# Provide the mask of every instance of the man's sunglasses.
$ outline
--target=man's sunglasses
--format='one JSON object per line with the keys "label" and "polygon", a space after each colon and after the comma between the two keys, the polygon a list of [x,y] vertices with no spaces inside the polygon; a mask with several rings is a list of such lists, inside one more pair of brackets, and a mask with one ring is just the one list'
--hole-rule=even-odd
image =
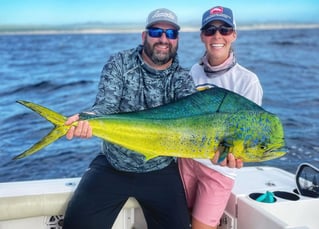
{"label": "man's sunglasses", "polygon": [[232,27],[222,25],[222,26],[217,27],[213,25],[211,25],[211,26],[203,30],[205,36],[213,36],[218,30],[220,34],[225,36],[226,35],[230,35],[234,30],[234,28]]}
{"label": "man's sunglasses", "polygon": [[156,38],[160,38],[164,32],[166,36],[169,39],[176,39],[178,36],[178,30],[172,29],[168,29],[164,30],[166,29],[156,28],[150,28],[146,31],[148,31],[148,35],[151,37]]}

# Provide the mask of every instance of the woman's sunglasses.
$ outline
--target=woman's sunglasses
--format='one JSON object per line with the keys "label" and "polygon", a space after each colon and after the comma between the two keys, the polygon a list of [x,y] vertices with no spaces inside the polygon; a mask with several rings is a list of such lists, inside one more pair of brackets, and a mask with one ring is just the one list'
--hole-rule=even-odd
{"label": "woman's sunglasses", "polygon": [[164,30],[166,29],[156,28],[150,28],[146,31],[148,31],[148,35],[151,37],[156,38],[160,38],[164,32],[166,36],[169,39],[176,39],[178,36],[178,30],[172,29],[168,29]]}
{"label": "woman's sunglasses", "polygon": [[226,35],[230,35],[234,30],[234,28],[233,27],[225,26],[223,25],[218,27],[213,25],[212,25],[206,29],[203,30],[205,36],[211,36],[215,35],[215,34],[218,30],[220,34],[226,36]]}

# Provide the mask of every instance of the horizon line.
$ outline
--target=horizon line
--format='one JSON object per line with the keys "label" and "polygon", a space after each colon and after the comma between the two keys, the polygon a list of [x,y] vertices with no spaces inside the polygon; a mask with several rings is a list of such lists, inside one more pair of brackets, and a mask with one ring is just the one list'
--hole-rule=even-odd
{"label": "horizon line", "polygon": [[[136,25],[134,27],[122,24],[118,24],[114,25],[114,23],[110,24],[106,23],[74,23],[76,24],[52,25],[51,26],[45,25],[18,25],[12,26],[4,25],[0,25],[0,35],[10,35],[45,34],[104,34],[113,33],[138,33],[144,30],[144,26],[140,25]],[[237,30],[263,30],[288,29],[314,29],[319,28],[319,23],[258,23],[253,24],[244,24],[236,27]],[[181,25],[181,28],[180,32],[198,32],[200,26],[198,25],[188,23],[188,25]],[[110,25],[110,27],[105,27],[106,25]],[[105,25],[102,28],[101,25]]]}

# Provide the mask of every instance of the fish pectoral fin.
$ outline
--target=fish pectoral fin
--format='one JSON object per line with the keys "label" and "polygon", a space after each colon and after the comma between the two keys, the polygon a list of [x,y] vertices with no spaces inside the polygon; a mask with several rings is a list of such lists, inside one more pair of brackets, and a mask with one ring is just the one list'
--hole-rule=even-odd
{"label": "fish pectoral fin", "polygon": [[230,147],[232,147],[232,143],[231,145],[228,141],[224,140],[222,141],[221,141],[218,147],[218,150],[220,154],[219,156],[218,163],[222,162],[227,156],[229,153]]}
{"label": "fish pectoral fin", "polygon": [[33,154],[41,149],[55,141],[65,135],[69,128],[68,126],[57,126],[49,133],[38,142],[33,145],[32,147],[20,154],[14,157],[13,160],[15,160],[20,159]]}

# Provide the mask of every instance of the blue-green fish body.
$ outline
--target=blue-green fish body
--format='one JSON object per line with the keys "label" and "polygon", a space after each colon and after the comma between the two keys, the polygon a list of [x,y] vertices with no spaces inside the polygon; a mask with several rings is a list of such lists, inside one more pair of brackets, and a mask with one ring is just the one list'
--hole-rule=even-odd
{"label": "blue-green fish body", "polygon": [[[81,115],[81,119],[87,119],[93,131],[93,135],[144,155],[147,160],[159,156],[169,156],[189,158],[212,158],[217,150],[223,151],[221,158],[225,158],[228,152],[232,152],[235,156],[246,162],[255,162],[273,159],[284,155],[284,134],[282,124],[277,116],[266,111],[256,104],[237,94],[221,88],[212,88],[186,97],[178,101],[151,109],[142,111],[101,116],[97,116],[85,114]],[[20,158],[34,153],[67,133],[69,126],[64,126],[65,117],[44,107],[29,102],[18,101],[22,104],[35,111],[53,123],[55,127],[50,133],[39,142],[15,158]]]}

